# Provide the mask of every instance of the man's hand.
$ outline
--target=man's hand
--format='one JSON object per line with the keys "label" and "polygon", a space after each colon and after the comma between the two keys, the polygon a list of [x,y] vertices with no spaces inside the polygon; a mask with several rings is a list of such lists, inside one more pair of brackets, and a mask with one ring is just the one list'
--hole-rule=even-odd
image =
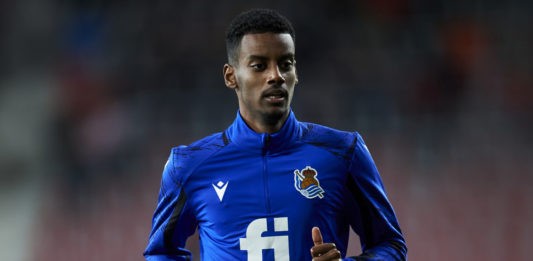
{"label": "man's hand", "polygon": [[312,227],[312,237],[314,245],[311,249],[311,256],[313,257],[312,261],[340,260],[341,256],[340,251],[336,249],[335,243],[324,243],[319,227]]}

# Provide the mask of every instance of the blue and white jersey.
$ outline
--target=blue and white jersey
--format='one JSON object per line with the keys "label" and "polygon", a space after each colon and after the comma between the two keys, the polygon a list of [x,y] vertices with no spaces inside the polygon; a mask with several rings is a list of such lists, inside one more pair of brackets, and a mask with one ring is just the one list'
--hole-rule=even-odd
{"label": "blue and white jersey", "polygon": [[325,242],[333,242],[345,257],[350,227],[359,235],[365,260],[405,260],[407,249],[392,207],[387,198],[376,167],[364,142],[358,133],[343,132],[315,124],[299,122],[291,112],[283,127],[274,134],[257,133],[250,129],[238,113],[235,121],[228,129],[205,138],[190,145],[173,148],[164,169],[158,201],[148,245],[144,253],[147,260],[192,260],[190,252],[184,248],[187,238],[199,230],[201,259],[208,260],[311,260],[310,250],[313,245],[311,231],[314,226],[320,227]]}

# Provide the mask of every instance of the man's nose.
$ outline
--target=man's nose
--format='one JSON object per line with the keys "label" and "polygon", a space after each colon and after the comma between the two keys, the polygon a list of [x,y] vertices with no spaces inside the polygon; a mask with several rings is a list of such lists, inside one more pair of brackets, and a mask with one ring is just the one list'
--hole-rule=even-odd
{"label": "man's nose", "polygon": [[280,85],[284,83],[285,83],[285,79],[280,70],[278,66],[273,66],[271,70],[269,72],[268,84],[276,84]]}

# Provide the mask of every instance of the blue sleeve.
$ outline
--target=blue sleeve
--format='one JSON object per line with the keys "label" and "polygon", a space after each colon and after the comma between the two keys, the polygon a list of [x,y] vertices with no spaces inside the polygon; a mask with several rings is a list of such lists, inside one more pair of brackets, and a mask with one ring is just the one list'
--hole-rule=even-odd
{"label": "blue sleeve", "polygon": [[192,235],[196,229],[197,223],[188,203],[187,196],[182,185],[182,174],[177,166],[177,152],[178,148],[174,148],[165,166],[162,176],[161,188],[159,193],[158,202],[152,221],[152,227],[148,244],[144,252],[145,260],[192,260],[191,252],[184,248],[188,237]]}
{"label": "blue sleeve", "polygon": [[350,190],[357,206],[355,213],[351,218],[351,224],[353,229],[359,236],[363,253],[359,256],[353,258],[356,260],[407,260],[407,248],[396,217],[393,209],[387,197],[380,177],[376,166],[361,136],[356,132],[356,143],[353,149],[353,156],[350,166],[350,173],[353,180]]}

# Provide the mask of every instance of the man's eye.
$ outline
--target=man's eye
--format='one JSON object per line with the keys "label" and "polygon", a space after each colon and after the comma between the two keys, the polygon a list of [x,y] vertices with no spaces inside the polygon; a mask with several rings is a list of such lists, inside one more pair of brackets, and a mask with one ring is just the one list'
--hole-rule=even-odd
{"label": "man's eye", "polygon": [[281,65],[282,68],[288,70],[292,69],[293,65],[293,62],[289,61],[285,61],[287,62],[283,62]]}
{"label": "man's eye", "polygon": [[256,63],[258,64],[252,64],[251,67],[256,70],[261,70],[265,69],[265,65],[260,63]]}

